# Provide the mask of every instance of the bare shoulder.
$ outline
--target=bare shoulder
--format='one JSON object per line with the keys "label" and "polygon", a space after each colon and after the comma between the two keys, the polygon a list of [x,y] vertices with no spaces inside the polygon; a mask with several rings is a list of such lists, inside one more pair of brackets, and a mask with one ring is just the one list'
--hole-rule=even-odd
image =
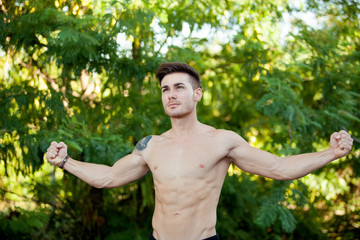
{"label": "bare shoulder", "polygon": [[235,132],[230,130],[220,129],[216,129],[215,132],[216,136],[225,140],[234,141],[240,141],[240,142],[244,141],[246,142],[239,134]]}
{"label": "bare shoulder", "polygon": [[140,154],[146,152],[154,143],[159,141],[160,136],[156,135],[151,135],[144,137],[139,141],[138,142],[135,147],[134,152]]}
{"label": "bare shoulder", "polygon": [[214,134],[218,142],[220,143],[230,151],[238,147],[244,146],[248,145],[247,141],[237,133],[233,131],[229,130],[221,129],[216,129],[214,132]]}
{"label": "bare shoulder", "polygon": [[154,136],[150,135],[148,136],[147,136],[143,138],[136,144],[135,149],[135,150],[140,151],[144,151],[147,147],[149,142],[152,138]]}

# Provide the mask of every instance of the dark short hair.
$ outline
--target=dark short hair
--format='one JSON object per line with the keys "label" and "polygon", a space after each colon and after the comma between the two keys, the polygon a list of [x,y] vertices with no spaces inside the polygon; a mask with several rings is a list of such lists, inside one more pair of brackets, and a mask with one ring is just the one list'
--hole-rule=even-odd
{"label": "dark short hair", "polygon": [[180,72],[189,74],[191,79],[191,82],[193,89],[200,88],[201,88],[201,81],[199,73],[192,67],[189,65],[184,63],[178,62],[167,62],[169,63],[164,63],[160,65],[156,72],[156,76],[158,79],[160,84],[165,76],[169,74],[174,73]]}

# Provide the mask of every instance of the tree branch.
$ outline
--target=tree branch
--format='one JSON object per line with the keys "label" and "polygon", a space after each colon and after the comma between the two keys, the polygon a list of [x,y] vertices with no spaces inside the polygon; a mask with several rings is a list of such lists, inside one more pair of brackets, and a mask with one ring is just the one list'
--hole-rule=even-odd
{"label": "tree branch", "polygon": [[[45,73],[42,72],[36,62],[37,61],[34,61],[37,68],[35,71],[36,75],[37,74],[46,80],[55,91],[58,92],[60,91],[59,87],[56,82],[56,80],[52,78]],[[26,63],[22,61],[20,61],[20,63],[22,66],[31,70],[34,71],[34,68],[32,64],[30,63]]]}

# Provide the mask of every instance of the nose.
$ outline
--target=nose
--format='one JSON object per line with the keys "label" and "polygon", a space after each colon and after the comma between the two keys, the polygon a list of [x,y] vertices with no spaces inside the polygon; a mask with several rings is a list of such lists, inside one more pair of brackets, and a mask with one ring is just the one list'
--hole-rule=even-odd
{"label": "nose", "polygon": [[176,95],[175,92],[170,90],[168,96],[169,101],[171,99],[176,99]]}

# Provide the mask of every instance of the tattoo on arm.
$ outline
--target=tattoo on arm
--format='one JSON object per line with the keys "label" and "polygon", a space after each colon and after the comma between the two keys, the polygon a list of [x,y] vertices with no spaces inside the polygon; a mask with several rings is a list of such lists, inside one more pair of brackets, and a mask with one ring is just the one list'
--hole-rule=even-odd
{"label": "tattoo on arm", "polygon": [[152,137],[153,136],[148,136],[146,137],[145,137],[138,142],[135,147],[137,150],[141,151],[145,149],[146,149],[148,143]]}

